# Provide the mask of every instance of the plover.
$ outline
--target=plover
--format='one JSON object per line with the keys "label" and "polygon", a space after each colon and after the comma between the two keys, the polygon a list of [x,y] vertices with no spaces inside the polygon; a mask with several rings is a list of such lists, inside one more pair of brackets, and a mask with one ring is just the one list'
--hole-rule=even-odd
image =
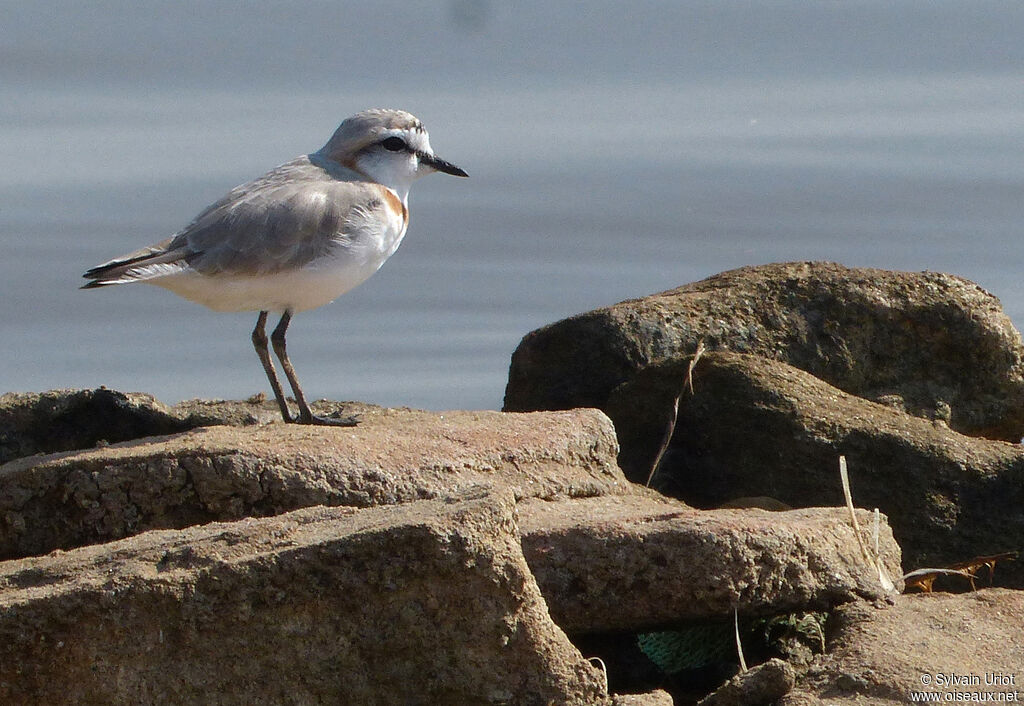
{"label": "plover", "polygon": [[[294,313],[324,305],[368,279],[398,248],[409,225],[408,194],[413,179],[434,170],[466,178],[467,172],[435,155],[421,121],[403,110],[375,109],[361,112],[343,121],[323,148],[280,165],[255,180],[240,185],[196,216],[188,226],[164,241],[111,260],[87,271],[85,289],[138,282],[156,285],[218,311],[259,311],[252,341],[286,422],[351,426],[357,420],[316,417],[311,411],[286,351],[285,334]],[[265,327],[269,312],[282,314],[269,339],[292,389],[299,412],[292,415],[270,356]]]}

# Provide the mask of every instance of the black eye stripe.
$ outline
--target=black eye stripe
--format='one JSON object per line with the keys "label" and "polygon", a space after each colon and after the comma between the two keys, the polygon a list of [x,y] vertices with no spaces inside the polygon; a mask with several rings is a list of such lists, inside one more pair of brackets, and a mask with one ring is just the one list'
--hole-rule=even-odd
{"label": "black eye stripe", "polygon": [[387,150],[396,152],[406,150],[408,149],[406,142],[402,139],[396,136],[390,136],[379,143]]}

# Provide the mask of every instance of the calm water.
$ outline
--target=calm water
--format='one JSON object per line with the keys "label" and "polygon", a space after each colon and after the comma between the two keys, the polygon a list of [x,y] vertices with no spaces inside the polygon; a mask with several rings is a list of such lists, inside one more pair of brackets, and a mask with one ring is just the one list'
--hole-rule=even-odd
{"label": "calm water", "polygon": [[432,174],[411,190],[411,228],[400,250],[370,282],[328,306],[296,317],[288,347],[310,395],[439,409],[500,407],[510,354],[528,330],[577,312],[680,285],[735,266],[785,260],[828,259],[855,266],[948,271],[971,278],[999,296],[1018,325],[1024,324],[1021,234],[1024,210],[1024,5],[1017,2],[668,2],[561,4],[455,0],[445,3],[261,3],[258,9],[229,9],[227,3],[177,3],[157,11],[142,3],[46,4],[0,2],[0,295],[0,391],[98,386],[148,391],[169,402],[191,397],[243,397],[268,387],[248,339],[255,314],[216,314],[151,286],[79,292],[80,273],[93,264],[168,236],[230,187],[300,153],[318,149],[345,115],[376,105],[410,109],[426,122],[436,152],[470,171],[468,181]]}

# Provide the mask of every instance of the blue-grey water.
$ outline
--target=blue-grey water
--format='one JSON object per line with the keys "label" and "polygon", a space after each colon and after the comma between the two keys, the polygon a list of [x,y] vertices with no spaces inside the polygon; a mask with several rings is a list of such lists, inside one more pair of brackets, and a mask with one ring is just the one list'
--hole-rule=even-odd
{"label": "blue-grey water", "polygon": [[516,2],[489,0],[334,2],[0,3],[0,391],[99,386],[152,392],[168,403],[191,397],[242,397],[268,388],[248,338],[256,315],[215,313],[148,285],[78,292],[86,267],[168,236],[226,190],[296,155],[319,148],[343,117],[369,106],[403,107],[425,120],[436,152],[471,172],[468,181],[434,174],[413,185],[410,230],[400,250],[369,282],[330,305],[298,316],[289,331],[289,350],[309,395],[438,409],[500,407],[510,354],[524,333],[567,315],[690,282],[726,269],[772,261],[826,259],[852,266],[949,271],[972,279],[999,296],[1016,324],[1024,324],[1024,197],[1024,4],[1014,1],[842,2]]}

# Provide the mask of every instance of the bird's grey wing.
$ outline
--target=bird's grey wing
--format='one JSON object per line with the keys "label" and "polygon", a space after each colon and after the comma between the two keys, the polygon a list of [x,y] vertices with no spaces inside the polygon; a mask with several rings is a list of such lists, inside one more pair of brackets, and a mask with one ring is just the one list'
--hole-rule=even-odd
{"label": "bird's grey wing", "polygon": [[224,197],[202,211],[188,226],[171,238],[97,266],[85,273],[88,288],[157,278],[190,269],[208,275],[228,274],[259,275],[300,267],[340,247],[345,247],[372,218],[376,209],[383,208],[381,186],[360,180],[359,175],[336,164],[315,164],[307,157],[300,157],[232,190]]}
{"label": "bird's grey wing", "polygon": [[301,267],[347,244],[357,223],[365,222],[366,213],[384,207],[375,185],[362,182],[315,178],[305,179],[256,181],[240,187],[201,214],[169,243],[169,249],[181,251],[187,264],[201,274],[263,275]]}

